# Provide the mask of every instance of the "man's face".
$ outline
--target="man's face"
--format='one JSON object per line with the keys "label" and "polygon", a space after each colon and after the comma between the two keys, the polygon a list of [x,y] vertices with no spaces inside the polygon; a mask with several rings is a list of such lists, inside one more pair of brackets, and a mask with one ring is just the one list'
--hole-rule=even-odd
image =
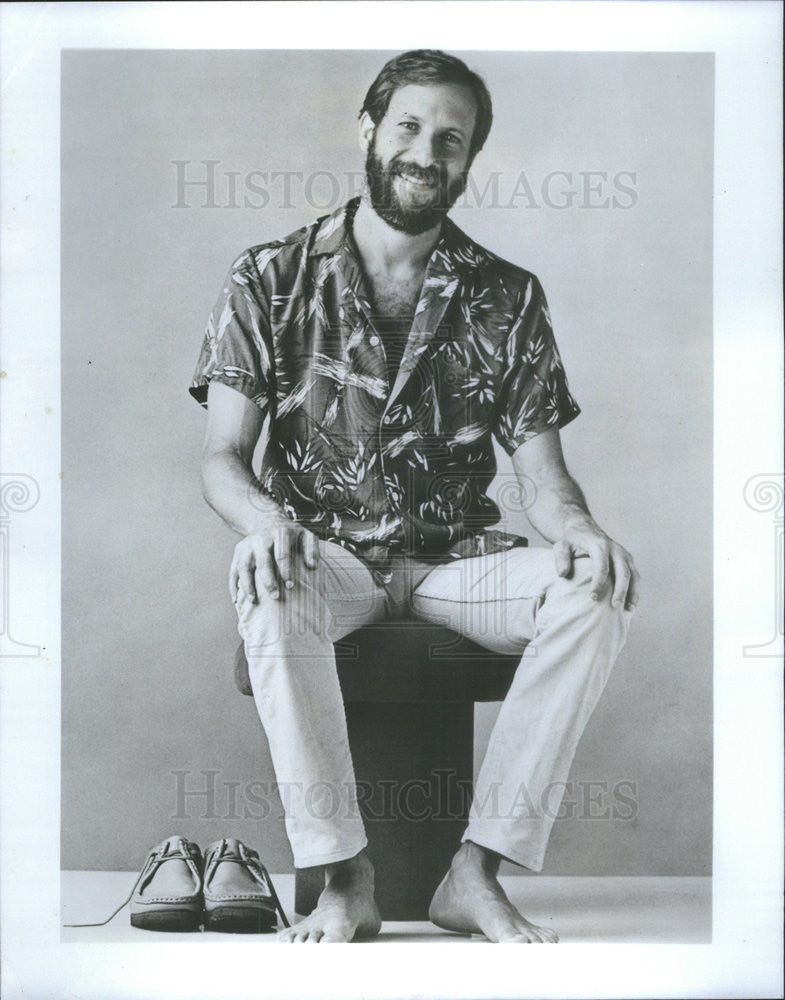
{"label": "man's face", "polygon": [[360,126],[366,149],[366,172],[371,203],[377,214],[393,228],[411,235],[423,233],[439,224],[465,188],[467,172],[471,162],[469,151],[477,113],[475,100],[470,90],[459,85],[445,84],[423,85],[411,84],[394,91],[384,118],[374,127],[367,114]]}

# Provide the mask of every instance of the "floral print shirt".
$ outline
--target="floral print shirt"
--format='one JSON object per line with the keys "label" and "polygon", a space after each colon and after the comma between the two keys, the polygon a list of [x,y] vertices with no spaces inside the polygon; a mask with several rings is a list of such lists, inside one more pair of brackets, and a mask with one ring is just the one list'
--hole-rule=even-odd
{"label": "floral print shirt", "polygon": [[525,543],[522,539],[489,529],[500,520],[500,509],[486,494],[496,471],[492,437],[511,455],[526,440],[549,428],[561,428],[581,411],[571,396],[553,335],[545,297],[536,277],[480,247],[447,218],[429,262],[397,376],[391,385],[383,342],[372,322],[373,311],[350,230],[356,201],[285,238],[248,249],[234,262],[209,321],[190,392],[205,407],[209,382],[217,380],[247,396],[270,420],[260,477],[262,486],[289,515],[322,538],[348,547],[367,563],[381,583],[389,579],[393,552],[437,562]]}

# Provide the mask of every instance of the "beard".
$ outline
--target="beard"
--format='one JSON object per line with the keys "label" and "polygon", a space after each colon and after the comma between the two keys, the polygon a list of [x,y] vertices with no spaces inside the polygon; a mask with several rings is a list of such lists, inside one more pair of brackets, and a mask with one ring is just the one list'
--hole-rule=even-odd
{"label": "beard", "polygon": [[[372,207],[378,216],[394,229],[413,236],[419,235],[439,225],[465,189],[467,172],[465,171],[451,182],[448,181],[446,170],[435,166],[424,168],[410,162],[395,160],[385,167],[375,149],[375,136],[369,146],[365,165],[367,185]],[[395,188],[396,178],[404,174],[434,185],[428,197],[419,205],[414,199],[408,206],[403,203]],[[428,195],[427,188],[423,193]]]}

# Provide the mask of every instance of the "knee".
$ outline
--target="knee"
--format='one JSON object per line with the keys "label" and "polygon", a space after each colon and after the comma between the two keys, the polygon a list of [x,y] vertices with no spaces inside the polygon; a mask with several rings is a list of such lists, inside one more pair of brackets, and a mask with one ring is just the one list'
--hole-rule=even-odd
{"label": "knee", "polygon": [[238,619],[238,629],[245,642],[253,646],[265,646],[319,631],[319,624],[324,612],[323,603],[315,590],[297,583],[292,590],[282,590],[278,598],[273,598],[269,592],[263,590],[253,603],[246,595],[236,603]]}
{"label": "knee", "polygon": [[556,577],[545,599],[557,597],[583,609],[597,617],[622,617],[624,613],[624,601],[617,607],[612,606],[613,580],[607,581],[604,593],[599,599],[595,599],[594,592],[595,579],[591,560],[586,556],[577,556],[573,561],[571,574],[567,577]]}

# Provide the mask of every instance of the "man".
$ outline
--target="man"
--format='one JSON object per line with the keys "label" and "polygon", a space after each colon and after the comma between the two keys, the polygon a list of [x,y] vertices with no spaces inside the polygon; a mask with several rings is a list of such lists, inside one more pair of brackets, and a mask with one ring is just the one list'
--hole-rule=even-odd
{"label": "man", "polygon": [[[286,824],[296,866],[326,865],[327,885],[314,912],[281,936],[288,941],[345,941],[375,935],[380,927],[334,658],[333,642],[365,623],[409,613],[445,624],[495,650],[520,653],[531,643],[501,709],[475,789],[475,807],[461,845],[431,904],[430,917],[441,928],[485,934],[492,941],[550,942],[557,936],[528,922],[509,902],[496,877],[501,858],[540,871],[552,820],[515,804],[522,787],[533,803],[566,779],[576,746],[621,647],[639,588],[632,557],[597,526],[564,463],[558,429],[577,415],[551,331],[545,298],[536,278],[476,245],[446,218],[491,127],[491,101],[484,83],[458,59],[435,51],[416,51],[391,59],[369,89],[360,117],[360,145],[366,156],[367,189],[361,199],[283,240],[252,248],[235,262],[211,319],[191,392],[210,409],[201,470],[206,500],[241,537],[229,575],[257,707],[267,735],[278,781],[303,792],[287,801]],[[511,455],[516,475],[534,497],[528,517],[554,549],[525,549],[525,541],[493,529],[500,511],[485,493],[495,473],[492,437]],[[270,421],[260,480],[252,472],[252,455],[267,417]],[[325,803],[305,793],[325,787]]]}

